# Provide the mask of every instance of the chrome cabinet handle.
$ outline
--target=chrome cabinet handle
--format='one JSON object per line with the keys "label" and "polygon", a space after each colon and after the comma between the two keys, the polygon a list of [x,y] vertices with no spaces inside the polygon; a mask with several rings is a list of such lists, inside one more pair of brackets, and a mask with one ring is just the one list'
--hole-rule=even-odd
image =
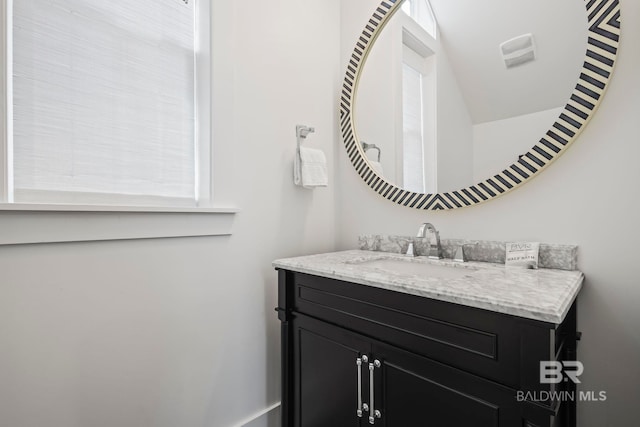
{"label": "chrome cabinet handle", "polygon": [[356,360],[357,370],[357,395],[358,399],[357,416],[362,418],[363,412],[368,410],[368,405],[362,403],[362,364],[368,362],[368,358],[365,354],[360,358],[359,356]]}
{"label": "chrome cabinet handle", "polygon": [[359,356],[356,360],[357,370],[357,398],[358,396],[357,416],[361,418],[363,416],[362,403],[362,375],[361,370],[362,364],[362,360]]}
{"label": "chrome cabinet handle", "polygon": [[379,410],[375,410],[375,392],[374,373],[375,369],[381,367],[381,363],[379,360],[375,360],[373,363],[369,363],[370,383],[370,396],[369,409],[370,407],[369,423],[374,426],[376,418],[381,418],[382,414]]}

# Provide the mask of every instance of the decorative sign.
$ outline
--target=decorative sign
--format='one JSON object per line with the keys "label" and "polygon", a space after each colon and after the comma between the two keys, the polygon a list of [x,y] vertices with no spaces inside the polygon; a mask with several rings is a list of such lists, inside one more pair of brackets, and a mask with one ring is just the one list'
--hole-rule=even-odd
{"label": "decorative sign", "polygon": [[523,242],[515,243],[506,243],[506,252],[505,265],[508,267],[516,267],[530,269],[538,269],[539,251],[539,243]]}

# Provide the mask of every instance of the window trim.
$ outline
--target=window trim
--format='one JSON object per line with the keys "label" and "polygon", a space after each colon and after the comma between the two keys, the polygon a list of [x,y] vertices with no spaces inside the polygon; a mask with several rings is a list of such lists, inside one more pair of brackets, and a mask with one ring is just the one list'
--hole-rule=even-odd
{"label": "window trim", "polygon": [[167,203],[149,204],[146,200],[160,201],[164,198],[143,195],[138,198],[119,194],[105,194],[95,203],[77,202],[62,199],[53,203],[48,201],[15,203],[13,195],[12,146],[13,135],[12,116],[12,22],[12,8],[13,0],[0,0],[0,23],[4,30],[0,32],[0,85],[3,90],[0,94],[0,210],[55,211],[61,206],[66,206],[68,211],[87,211],[88,206],[92,207],[91,211],[112,211],[111,207],[115,207],[117,211],[180,212],[198,212],[215,213],[220,210],[236,209],[216,206],[213,201],[213,177],[212,104],[212,40],[213,16],[210,1],[197,0],[195,4],[196,10],[194,19],[196,38],[194,65],[194,84],[196,121],[195,126],[195,175],[194,202],[192,206],[186,206],[177,199],[173,204],[170,198],[166,198]]}
{"label": "window trim", "polygon": [[33,206],[13,206],[14,211],[6,210],[0,211],[0,249],[4,246],[53,243],[92,242],[156,239],[231,236],[237,210],[220,208],[214,209],[192,208],[192,211],[184,210],[171,212],[164,210],[153,212],[147,207],[142,207],[135,212],[131,206],[122,208],[111,206],[103,207],[109,211],[101,210],[95,206],[86,206],[84,210],[77,206],[49,206],[47,211],[36,211]]}
{"label": "window trim", "polygon": [[239,213],[241,209],[234,207],[205,207],[171,206],[118,205],[86,204],[62,204],[40,203],[0,203],[0,212],[16,211],[35,212],[129,212],[166,213],[199,213],[222,214],[232,214]]}
{"label": "window trim", "polygon": [[[233,153],[223,144],[214,145],[212,137],[214,132],[212,115],[213,109],[227,117],[230,109],[227,105],[222,106],[211,95],[214,86],[229,97],[229,86],[214,83],[213,72],[218,73],[228,81],[232,81],[231,68],[226,64],[220,64],[214,69],[212,58],[212,50],[214,39],[213,8],[224,9],[216,12],[230,12],[228,3],[212,5],[206,1],[198,1],[196,5],[205,6],[197,14],[201,19],[197,22],[198,40],[205,42],[197,46],[196,90],[200,95],[197,113],[199,118],[197,125],[198,173],[197,206],[150,206],[110,204],[13,203],[10,196],[12,172],[9,168],[12,164],[10,145],[12,136],[11,109],[12,41],[11,14],[13,0],[0,0],[0,53],[0,247],[7,245],[127,240],[231,235],[235,214],[241,210],[233,206],[234,194],[228,180],[228,174],[232,174],[233,170],[229,163],[214,159],[213,150],[224,157]],[[225,140],[233,136],[228,128],[214,130]],[[228,42],[221,46],[225,58],[233,56],[226,50]],[[223,20],[222,28],[217,28],[216,32],[231,30]],[[213,202],[214,183],[216,191],[218,202]],[[214,182],[214,166],[217,176]],[[226,206],[219,205],[221,199]],[[207,32],[202,36],[203,28]]]}
{"label": "window trim", "polygon": [[212,190],[213,186],[212,177],[213,162],[212,113],[211,107],[213,70],[212,65],[212,40],[213,16],[210,1],[206,0],[196,0],[195,32],[196,36],[195,56],[194,60],[195,84],[194,90],[195,96],[195,147],[196,151],[195,178],[195,198],[196,206],[211,206],[213,199]]}
{"label": "window trim", "polygon": [[10,118],[12,105],[11,100],[12,89],[10,76],[12,67],[11,55],[12,33],[11,20],[7,18],[11,15],[12,0],[2,0],[0,3],[0,23],[4,30],[0,32],[0,83],[2,91],[0,94],[0,202],[10,202],[12,198],[10,192],[12,185],[11,181],[12,173],[10,166],[12,163],[10,145],[12,133],[12,124]]}

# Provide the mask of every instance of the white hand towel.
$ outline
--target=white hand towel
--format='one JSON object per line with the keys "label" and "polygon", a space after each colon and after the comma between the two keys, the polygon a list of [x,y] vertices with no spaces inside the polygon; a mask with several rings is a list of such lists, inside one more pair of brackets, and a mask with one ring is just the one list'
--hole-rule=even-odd
{"label": "white hand towel", "polygon": [[304,147],[300,147],[300,149],[296,154],[294,161],[294,184],[302,186],[306,188],[323,187],[328,187],[328,175],[327,164],[325,155],[321,150]]}

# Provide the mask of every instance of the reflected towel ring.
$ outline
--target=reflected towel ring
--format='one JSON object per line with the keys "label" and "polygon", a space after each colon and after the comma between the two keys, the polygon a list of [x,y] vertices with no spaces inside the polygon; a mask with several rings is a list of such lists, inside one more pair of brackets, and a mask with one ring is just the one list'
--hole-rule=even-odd
{"label": "reflected towel ring", "polygon": [[379,147],[378,146],[374,144],[370,144],[363,141],[361,141],[363,149],[365,153],[370,149],[379,151],[378,152],[378,157],[376,161],[379,162],[380,162],[381,155],[381,151]]}

